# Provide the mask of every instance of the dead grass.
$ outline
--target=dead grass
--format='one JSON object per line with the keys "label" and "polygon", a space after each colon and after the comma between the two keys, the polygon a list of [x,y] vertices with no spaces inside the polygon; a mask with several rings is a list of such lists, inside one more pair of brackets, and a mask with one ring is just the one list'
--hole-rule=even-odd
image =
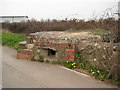
{"label": "dead grass", "polygon": [[72,33],[76,33],[87,32],[88,34],[92,34],[101,36],[111,33],[111,31],[109,30],[96,29],[89,29],[85,30],[69,30],[64,32]]}
{"label": "dead grass", "polygon": [[10,30],[6,29],[0,29],[0,33],[12,33]]}

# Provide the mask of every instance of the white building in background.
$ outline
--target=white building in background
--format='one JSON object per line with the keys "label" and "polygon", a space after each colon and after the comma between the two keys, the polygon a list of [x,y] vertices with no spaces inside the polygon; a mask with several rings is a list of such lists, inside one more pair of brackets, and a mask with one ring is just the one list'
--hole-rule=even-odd
{"label": "white building in background", "polygon": [[120,0],[118,3],[118,14],[120,20]]}
{"label": "white building in background", "polygon": [[7,22],[11,23],[18,22],[26,22],[26,21],[28,18],[28,16],[0,16],[0,23]]}

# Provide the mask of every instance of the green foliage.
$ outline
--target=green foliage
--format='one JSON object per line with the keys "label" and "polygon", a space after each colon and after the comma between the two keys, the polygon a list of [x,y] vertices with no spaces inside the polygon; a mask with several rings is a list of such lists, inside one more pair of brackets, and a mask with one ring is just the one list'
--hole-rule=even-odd
{"label": "green foliage", "polygon": [[34,60],[42,62],[44,61],[44,57],[42,56],[37,56],[39,57],[35,57]]}
{"label": "green foliage", "polygon": [[43,56],[39,56],[39,59],[43,59],[44,57]]}
{"label": "green foliage", "polygon": [[2,33],[0,33],[0,44],[2,44]]}
{"label": "green foliage", "polygon": [[53,60],[55,61],[45,60],[46,64],[47,63],[57,64],[64,65],[64,62],[62,61],[57,61]]}
{"label": "green foliage", "polygon": [[92,73],[90,74],[94,76],[94,77],[103,81],[106,80],[113,83],[118,85],[119,83],[120,85],[120,81],[116,80],[115,80],[114,76],[112,76],[110,72],[104,69],[100,69],[93,65],[88,61],[83,59],[80,54],[81,53],[77,53],[75,57],[75,60],[73,61],[64,61],[64,63],[63,63],[65,67],[72,69],[77,68],[78,69],[82,69],[88,71],[90,73]]}
{"label": "green foliage", "polygon": [[110,43],[110,39],[111,35],[110,33],[107,33],[102,35],[103,41],[104,42]]}
{"label": "green foliage", "polygon": [[58,64],[57,61],[51,61],[52,64]]}
{"label": "green foliage", "polygon": [[120,81],[115,79],[113,75],[108,71],[104,69],[100,69],[93,65],[89,62],[86,60],[82,59],[81,55],[79,54],[81,53],[77,53],[75,59],[74,63],[75,62],[76,63],[76,67],[82,69],[86,70],[87,71],[92,74],[95,78],[102,80],[106,80],[118,85],[119,83],[120,85]]}
{"label": "green foliage", "polygon": [[76,68],[76,63],[73,61],[66,61],[64,62],[64,66],[66,66],[68,68],[72,69]]}
{"label": "green foliage", "polygon": [[109,34],[110,36],[111,31],[109,30],[96,29],[82,29],[78,30],[69,30],[65,32],[74,33],[87,32],[89,32],[95,35],[104,36],[104,35],[108,35]]}
{"label": "green foliage", "polygon": [[49,63],[49,60],[45,60],[46,63]]}
{"label": "green foliage", "polygon": [[58,64],[63,65],[63,62],[61,61],[57,61],[53,60],[55,61],[50,61],[50,63],[54,64]]}
{"label": "green foliage", "polygon": [[20,42],[24,40],[25,40],[25,35],[24,34],[20,34],[8,33],[0,33],[0,37],[2,34],[2,42],[0,41],[1,44],[7,46],[9,46],[15,49],[16,49],[20,48],[18,47],[19,45],[18,46],[19,42]]}
{"label": "green foliage", "polygon": [[108,81],[116,85],[120,85],[120,81],[114,78],[114,76],[112,76],[110,72],[104,69],[100,69],[93,65],[88,61],[83,59],[80,54],[81,53],[76,53],[75,60],[73,61],[53,61],[45,60],[46,63],[59,64],[71,69],[76,69],[74,68],[86,70],[88,72],[97,79],[99,79],[103,81]]}

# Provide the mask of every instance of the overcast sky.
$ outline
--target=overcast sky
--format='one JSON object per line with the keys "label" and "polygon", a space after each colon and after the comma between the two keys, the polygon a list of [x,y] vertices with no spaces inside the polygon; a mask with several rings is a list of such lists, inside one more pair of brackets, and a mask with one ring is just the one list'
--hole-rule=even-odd
{"label": "overcast sky", "polygon": [[48,18],[53,19],[53,18],[57,19],[61,19],[66,17],[69,18],[74,18],[72,17],[83,19],[89,19],[93,17],[95,15],[100,15],[105,9],[110,8],[116,6],[115,8],[117,8],[117,4],[119,0],[0,0],[0,16],[8,16],[15,15],[13,16],[19,15],[20,17],[20,15],[24,16],[25,15],[29,17],[30,18],[34,18],[38,20],[42,19],[40,18],[46,19]]}

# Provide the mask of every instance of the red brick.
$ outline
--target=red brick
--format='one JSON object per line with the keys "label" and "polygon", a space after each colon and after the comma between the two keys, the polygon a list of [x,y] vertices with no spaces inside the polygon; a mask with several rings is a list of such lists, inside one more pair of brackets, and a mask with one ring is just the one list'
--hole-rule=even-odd
{"label": "red brick", "polygon": [[51,43],[51,46],[56,46],[56,44],[55,43]]}
{"label": "red brick", "polygon": [[20,51],[24,49],[22,49],[17,50]]}
{"label": "red brick", "polygon": [[38,43],[41,45],[45,45],[45,43]]}
{"label": "red brick", "polygon": [[60,47],[62,47],[66,48],[66,44],[60,44]]}
{"label": "red brick", "polygon": [[17,58],[26,59],[30,59],[34,56],[30,55],[27,55],[19,53],[17,54]]}
{"label": "red brick", "polygon": [[32,55],[32,52],[27,52],[28,55]]}
{"label": "red brick", "polygon": [[48,46],[48,43],[44,43],[45,46]]}
{"label": "red brick", "polygon": [[70,58],[67,60],[74,61],[74,59],[72,58]]}
{"label": "red brick", "polygon": [[56,46],[56,44],[55,43],[51,43],[51,46]]}
{"label": "red brick", "polygon": [[60,44],[56,44],[56,46],[60,47]]}
{"label": "red brick", "polygon": [[68,54],[64,55],[67,57],[74,57],[74,55]]}
{"label": "red brick", "polygon": [[34,43],[34,45],[39,45],[39,43]]}
{"label": "red brick", "polygon": [[71,48],[75,49],[77,47],[75,45],[71,45]]}
{"label": "red brick", "polygon": [[49,46],[49,43],[45,43],[44,42],[45,46]]}
{"label": "red brick", "polygon": [[66,49],[66,51],[73,51],[74,52],[76,50],[72,49]]}
{"label": "red brick", "polygon": [[69,55],[67,54],[71,55],[74,55],[76,53],[71,52],[67,52],[64,54]]}
{"label": "red brick", "polygon": [[64,44],[56,44],[56,46],[65,48],[67,46]]}
{"label": "red brick", "polygon": [[51,43],[46,44],[49,46],[50,46],[54,45]]}
{"label": "red brick", "polygon": [[71,58],[74,59],[74,56],[70,56],[67,58]]}
{"label": "red brick", "polygon": [[74,56],[72,55],[69,57],[74,58]]}
{"label": "red brick", "polygon": [[19,58],[30,59],[34,56],[33,55],[32,51],[21,49],[19,49],[17,53],[17,58]]}
{"label": "red brick", "polygon": [[34,43],[34,45],[41,46],[41,45],[45,45],[46,44],[42,43],[38,42],[40,43]]}

